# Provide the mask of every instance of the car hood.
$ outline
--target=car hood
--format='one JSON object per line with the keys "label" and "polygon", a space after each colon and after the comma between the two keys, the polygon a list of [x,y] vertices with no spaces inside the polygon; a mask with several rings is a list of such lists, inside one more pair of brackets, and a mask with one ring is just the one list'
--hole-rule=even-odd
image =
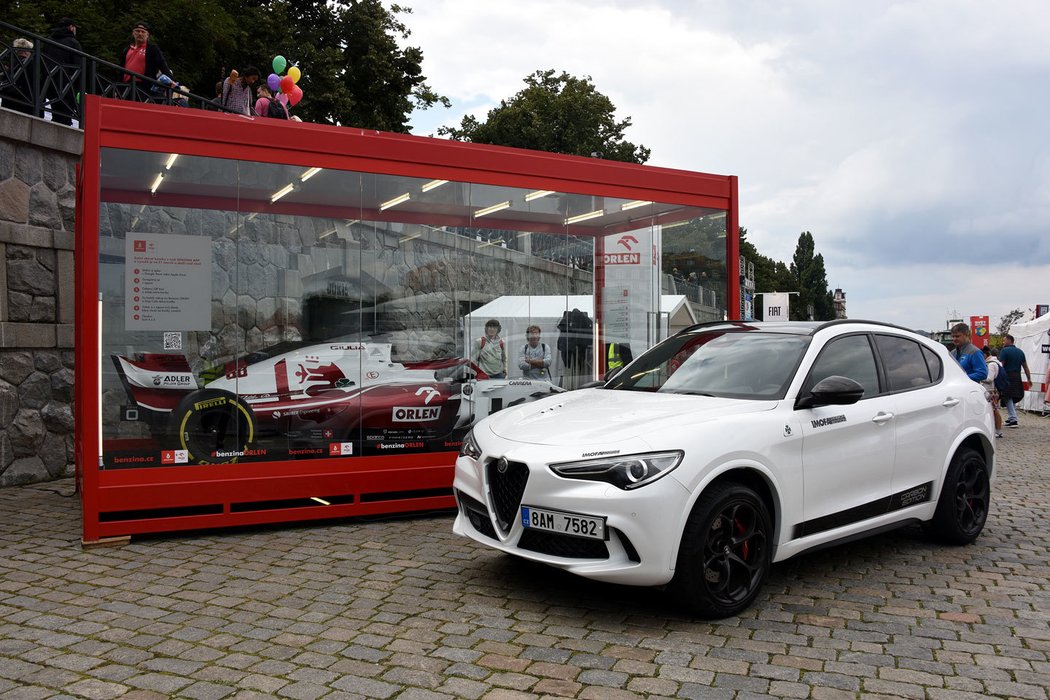
{"label": "car hood", "polygon": [[771,410],[777,405],[777,401],[760,401],[685,395],[597,389],[586,389],[568,392],[504,410],[487,418],[487,427],[498,436],[514,441],[546,445],[581,445],[618,442],[634,438],[641,438],[719,418]]}

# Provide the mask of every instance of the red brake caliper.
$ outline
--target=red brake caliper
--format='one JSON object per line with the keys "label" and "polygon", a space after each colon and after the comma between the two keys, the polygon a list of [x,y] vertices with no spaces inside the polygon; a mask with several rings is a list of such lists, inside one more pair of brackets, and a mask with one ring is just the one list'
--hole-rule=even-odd
{"label": "red brake caliper", "polygon": [[[749,542],[746,541],[742,543],[741,552],[741,558],[745,561],[747,561],[749,550]],[[739,518],[733,520],[738,533],[743,535],[746,531],[746,527]]]}

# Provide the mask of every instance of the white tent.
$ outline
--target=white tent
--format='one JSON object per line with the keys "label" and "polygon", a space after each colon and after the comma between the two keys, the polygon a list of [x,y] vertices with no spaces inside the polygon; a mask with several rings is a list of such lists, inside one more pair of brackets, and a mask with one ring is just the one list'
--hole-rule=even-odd
{"label": "white tent", "polygon": [[[550,347],[553,359],[551,373],[555,383],[566,373],[557,349],[557,341],[559,336],[558,323],[562,320],[564,312],[578,310],[586,313],[589,318],[594,319],[594,297],[590,295],[553,295],[549,296],[502,296],[474,310],[464,321],[465,346],[470,354],[474,341],[484,335],[484,325],[491,318],[497,319],[502,327],[501,336],[507,349],[510,368],[509,377],[522,376],[517,364],[517,357],[525,343],[525,331],[529,325],[538,325],[541,330],[541,340]],[[665,330],[661,339],[695,323],[697,318],[684,295],[661,295],[661,314],[666,314],[663,324]]]}
{"label": "white tent", "polygon": [[1015,337],[1015,343],[1025,354],[1027,363],[1032,375],[1032,387],[1026,394],[1019,407],[1026,411],[1044,412],[1044,402],[1050,402],[1050,314],[1046,314],[1027,323],[1016,323],[1011,326],[1010,334]]}

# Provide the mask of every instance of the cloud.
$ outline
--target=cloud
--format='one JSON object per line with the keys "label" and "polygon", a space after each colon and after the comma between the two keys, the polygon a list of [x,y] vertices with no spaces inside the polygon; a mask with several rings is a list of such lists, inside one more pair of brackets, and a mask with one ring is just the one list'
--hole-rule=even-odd
{"label": "cloud", "polygon": [[[427,0],[409,17],[413,43],[422,46],[428,82],[456,103],[453,112],[429,111],[417,132],[427,133],[468,113],[483,117],[489,108],[520,90],[525,75],[548,67],[590,77],[633,122],[626,138],[652,148],[651,164],[740,176],[741,222],[762,254],[790,260],[799,232],[810,230],[826,262],[830,282],[845,286],[851,303],[905,317],[914,309],[944,306],[950,294],[929,286],[962,281],[978,293],[965,302],[1012,308],[1036,303],[1039,290],[1015,282],[1045,272],[1050,256],[1050,155],[1045,151],[1047,102],[1040,87],[1050,69],[1050,15],[1042,1],[912,0],[866,3],[813,0],[779,3],[738,0],[575,0],[510,3],[475,0]],[[997,273],[985,274],[991,260]]]}

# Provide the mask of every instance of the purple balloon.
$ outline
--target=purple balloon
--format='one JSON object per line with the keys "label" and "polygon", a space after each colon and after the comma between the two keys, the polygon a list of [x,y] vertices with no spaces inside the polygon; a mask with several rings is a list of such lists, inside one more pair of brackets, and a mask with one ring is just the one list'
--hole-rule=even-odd
{"label": "purple balloon", "polygon": [[281,77],[275,73],[271,73],[267,79],[267,84],[271,92],[276,92],[279,90]]}

